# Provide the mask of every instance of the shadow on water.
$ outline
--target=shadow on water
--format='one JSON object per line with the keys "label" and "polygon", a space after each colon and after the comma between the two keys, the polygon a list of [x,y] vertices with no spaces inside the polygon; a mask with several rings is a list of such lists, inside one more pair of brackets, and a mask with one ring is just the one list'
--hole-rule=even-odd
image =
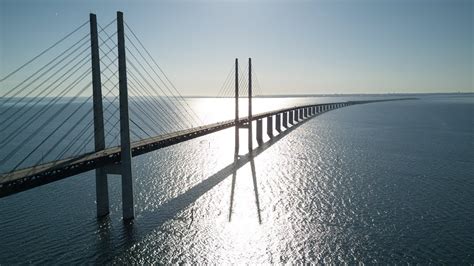
{"label": "shadow on water", "polygon": [[234,164],[233,162],[234,169],[232,175],[232,180],[230,200],[229,213],[228,219],[231,223],[233,205],[234,199],[235,186],[238,168],[239,168],[244,165],[248,162],[250,162],[252,177],[253,184],[255,196],[256,205],[259,224],[262,224],[259,199],[258,192],[256,173],[254,158],[255,156],[253,152],[246,155],[248,160],[243,162],[245,163],[244,164],[239,166],[239,157],[237,149],[234,154]]}
{"label": "shadow on water", "polygon": [[[286,129],[266,142],[263,143],[252,151],[244,155],[234,154],[234,161],[225,167],[201,182],[182,194],[168,201],[155,210],[141,213],[141,218],[132,223],[124,222],[121,238],[122,243],[117,245],[127,248],[144,238],[147,234],[161,226],[166,222],[174,218],[178,213],[186,208],[229,176],[232,175],[231,201],[229,209],[229,223],[231,219],[235,185],[237,170],[246,164],[250,162],[259,224],[262,223],[261,218],[254,158],[266,150],[274,144],[297,128],[318,115],[314,115]],[[115,246],[114,244],[102,242],[111,241],[110,232],[111,223],[109,219],[101,219],[98,223],[98,233],[99,237],[97,245],[98,250],[96,254],[100,257],[113,255],[113,253],[118,254],[117,246],[111,250],[111,246]],[[140,221],[153,221],[152,223],[140,224]],[[106,250],[110,252],[100,253]],[[97,258],[101,261],[103,259]]]}

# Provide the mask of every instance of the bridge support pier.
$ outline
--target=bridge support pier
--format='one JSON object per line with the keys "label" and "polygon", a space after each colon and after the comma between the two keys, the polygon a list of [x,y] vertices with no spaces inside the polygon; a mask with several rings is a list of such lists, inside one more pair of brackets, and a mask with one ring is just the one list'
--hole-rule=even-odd
{"label": "bridge support pier", "polygon": [[283,119],[283,127],[288,128],[288,112],[284,112],[282,113]]}
{"label": "bridge support pier", "polygon": [[273,118],[272,116],[268,116],[267,119],[267,134],[269,138],[272,138],[273,136]]}
{"label": "bridge support pier", "polygon": [[289,111],[288,114],[289,117],[288,118],[289,121],[288,121],[290,125],[294,125],[293,116],[294,111]]}
{"label": "bridge support pier", "polygon": [[262,127],[262,120],[260,119],[259,118],[256,122],[256,136],[258,145],[260,145],[263,143],[262,130],[263,132]]}
{"label": "bridge support pier", "polygon": [[293,115],[293,119],[296,124],[299,120],[299,110],[297,109],[292,112],[294,112]]}
{"label": "bridge support pier", "polygon": [[275,124],[276,130],[279,134],[281,131],[281,115],[279,112],[277,115],[276,113],[275,121],[276,119]]}
{"label": "bridge support pier", "polygon": [[109,210],[108,184],[107,173],[101,168],[97,168],[96,170],[95,168],[96,180],[96,201],[97,217],[102,217],[108,215],[110,211]]}

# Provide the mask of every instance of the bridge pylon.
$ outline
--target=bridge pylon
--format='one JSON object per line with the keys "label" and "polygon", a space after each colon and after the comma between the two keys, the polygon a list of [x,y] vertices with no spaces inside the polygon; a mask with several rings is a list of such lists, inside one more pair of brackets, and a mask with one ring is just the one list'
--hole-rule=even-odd
{"label": "bridge pylon", "polygon": [[[246,123],[242,123],[239,118],[239,73],[238,60],[236,57],[235,62],[235,126],[235,153],[238,154],[239,152],[239,141],[240,143],[239,134],[239,129],[248,129],[248,150],[250,153],[253,149],[253,129],[252,122],[253,118],[252,111],[252,62],[250,57],[248,60],[248,118]],[[257,131],[260,130],[260,134],[258,131],[257,135],[261,136],[261,127],[257,126]],[[262,122],[260,120],[256,122]]]}
{"label": "bridge pylon", "polygon": [[[97,27],[97,20],[96,15],[91,13],[90,16],[90,29],[92,76],[93,102],[94,139],[95,151],[97,152],[105,149],[105,136],[104,129],[103,106],[102,100],[101,77],[100,64],[99,47]],[[96,180],[96,194],[97,216],[100,217],[107,215],[109,212],[108,184],[107,175],[103,168],[95,168]]]}
{"label": "bridge pylon", "polygon": [[120,167],[122,179],[122,201],[123,219],[125,220],[134,219],[133,183],[131,165],[132,159],[130,138],[129,121],[128,94],[126,60],[126,55],[123,13],[121,12],[117,12],[117,34],[118,56],[119,89],[120,122],[121,152],[121,156]]}
{"label": "bridge pylon", "polygon": [[[121,154],[121,158],[119,163],[96,168],[96,188],[97,210],[97,216],[101,217],[109,214],[109,206],[108,185],[107,174],[121,175],[122,179],[122,198],[123,220],[134,219],[133,180],[131,166],[132,160],[129,121],[128,92],[126,62],[123,12],[117,12],[117,36],[118,58],[119,92],[120,142]],[[91,49],[93,96],[94,132],[95,151],[98,152],[105,150],[104,122],[103,113],[101,78],[99,48],[98,44],[97,21],[95,14],[90,14],[91,44]]]}

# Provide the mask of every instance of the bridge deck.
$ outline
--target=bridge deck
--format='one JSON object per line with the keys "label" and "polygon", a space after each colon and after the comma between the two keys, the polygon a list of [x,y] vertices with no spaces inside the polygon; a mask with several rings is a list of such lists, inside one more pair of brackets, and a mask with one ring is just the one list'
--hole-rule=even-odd
{"label": "bridge deck", "polygon": [[[78,157],[72,158],[64,159],[6,173],[0,176],[0,197],[2,197],[68,177],[109,165],[115,165],[120,163],[121,151],[120,147],[112,147],[102,151],[85,154]],[[198,127],[175,132],[133,142],[131,145],[132,152],[132,156],[136,156],[202,136],[235,126],[235,120],[229,120]],[[391,100],[378,100],[374,101],[340,102],[324,104],[309,105],[293,107],[257,114],[253,116],[252,120],[258,120],[273,115],[308,107],[313,107],[338,104],[342,103],[348,105],[385,101]],[[248,118],[242,118],[237,122],[240,124],[249,123]],[[400,99],[391,99],[394,100],[402,100]]]}

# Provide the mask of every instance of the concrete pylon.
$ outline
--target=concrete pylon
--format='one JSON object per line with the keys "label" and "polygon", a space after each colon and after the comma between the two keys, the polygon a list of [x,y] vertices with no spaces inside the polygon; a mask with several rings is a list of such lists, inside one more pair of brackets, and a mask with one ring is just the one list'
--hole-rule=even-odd
{"label": "concrete pylon", "polygon": [[248,60],[248,110],[248,122],[249,120],[248,127],[248,149],[250,153],[253,149],[252,124],[253,117],[252,119],[252,62],[250,57]]}
{"label": "concrete pylon", "polygon": [[132,177],[131,163],[132,159],[130,138],[129,121],[128,95],[127,76],[126,64],[124,24],[122,12],[117,12],[117,32],[118,62],[119,84],[119,98],[120,120],[121,155],[120,167],[122,179],[122,200],[123,220],[129,220],[134,218],[133,180]]}
{"label": "concrete pylon", "polygon": [[[92,74],[93,101],[94,135],[95,152],[100,151],[105,149],[105,136],[104,132],[103,109],[101,86],[101,75],[100,64],[99,47],[97,27],[97,20],[96,15],[91,13],[90,16],[90,30],[91,52]],[[101,217],[109,214],[109,208],[108,185],[107,174],[103,168],[95,168],[96,180],[96,198],[97,216]]]}

